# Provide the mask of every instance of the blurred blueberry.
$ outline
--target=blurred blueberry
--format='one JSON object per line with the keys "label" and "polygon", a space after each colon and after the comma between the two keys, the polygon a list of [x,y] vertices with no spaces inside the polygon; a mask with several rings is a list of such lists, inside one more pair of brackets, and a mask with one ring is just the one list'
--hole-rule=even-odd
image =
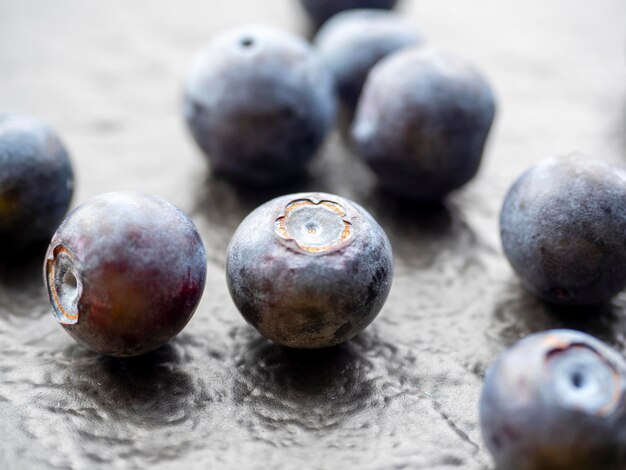
{"label": "blurred blueberry", "polygon": [[0,241],[11,245],[13,249],[21,248],[34,242],[48,239],[66,214],[72,197],[74,184],[72,166],[66,150],[55,132],[43,122],[32,117],[16,114],[0,113]]}
{"label": "blurred blueberry", "polygon": [[313,23],[318,27],[335,15],[345,10],[356,9],[384,9],[388,10],[394,8],[399,0],[301,0],[301,3],[309,15]]}
{"label": "blurred blueberry", "polygon": [[622,469],[626,458],[626,364],[622,356],[603,343],[586,334],[570,330],[552,330],[529,336],[502,353],[486,374],[481,398],[480,409],[482,433],[486,444],[499,468],[508,470],[583,469]]}
{"label": "blurred blueberry", "polygon": [[575,155],[569,157],[548,159],[532,167],[518,178],[507,194],[500,216],[501,237],[504,251],[513,268],[527,288],[545,300],[553,303],[569,305],[586,305],[604,302],[626,287],[626,170],[601,161]]}
{"label": "blurred blueberry", "polygon": [[314,40],[323,59],[333,73],[337,84],[339,96],[351,110],[355,109],[364,83],[369,72],[376,63],[390,54],[404,48],[421,44],[423,39],[413,26],[398,15],[387,11],[370,9],[346,10],[338,14],[328,21],[320,30]]}
{"label": "blurred blueberry", "polygon": [[335,121],[336,105],[332,76],[315,51],[306,41],[292,34],[263,27],[250,26],[222,33],[214,39],[195,61],[187,77],[185,88],[185,116],[194,138],[210,160],[213,170],[241,181],[267,185],[286,180],[304,172],[306,165],[314,156]]}
{"label": "blurred blueberry", "polygon": [[297,348],[318,348],[331,346],[349,340],[369,325],[381,309],[390,290],[393,272],[391,247],[384,231],[365,209],[353,202],[335,195],[320,193],[302,193],[279,197],[257,208],[239,226],[229,246],[226,265],[228,286],[234,302],[245,319],[266,337],[279,344]]}
{"label": "blurred blueberry", "polygon": [[379,62],[369,74],[361,96],[352,130],[356,148],[378,177],[381,186],[400,195],[419,200],[437,200],[468,182],[478,171],[484,148],[495,114],[495,100],[490,86],[478,71],[462,60],[429,47],[419,47],[398,52]]}
{"label": "blurred blueberry", "polygon": [[134,356],[156,349],[178,334],[191,318],[202,295],[206,274],[206,257],[204,247],[195,226],[184,213],[162,198],[139,193],[117,192],[98,196],[81,205],[68,215],[52,238],[46,256],[44,275],[54,316],[62,327],[77,341],[93,351],[110,356]]}

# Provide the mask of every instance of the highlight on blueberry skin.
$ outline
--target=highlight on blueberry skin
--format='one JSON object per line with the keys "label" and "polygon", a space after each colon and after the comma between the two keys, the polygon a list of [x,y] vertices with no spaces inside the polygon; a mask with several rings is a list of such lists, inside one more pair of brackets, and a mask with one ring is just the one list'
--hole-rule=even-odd
{"label": "highlight on blueberry skin", "polygon": [[352,338],[368,326],[381,310],[391,287],[393,271],[391,246],[385,232],[365,209],[348,199],[325,193],[301,193],[279,197],[264,204],[252,212],[241,224],[234,235],[228,249],[226,268],[227,281],[232,299],[244,318],[264,336],[279,344],[295,348],[322,348],[342,343]]}
{"label": "highlight on blueberry skin", "polygon": [[301,0],[302,5],[315,25],[319,26],[335,15],[343,11],[353,9],[374,9],[389,10],[394,8],[398,2],[397,0]]}
{"label": "highlight on blueberry skin", "polygon": [[626,169],[605,162],[580,155],[572,155],[567,157],[547,159],[529,169],[516,180],[506,196],[500,215],[501,238],[504,252],[512,267],[526,287],[541,298],[551,303],[575,306],[598,304],[609,300],[626,287]]}
{"label": "highlight on blueberry skin", "polygon": [[347,10],[338,14],[325,23],[316,35],[315,43],[323,59],[334,75],[339,96],[347,107],[353,111],[356,107],[361,91],[369,72],[381,59],[404,48],[421,45],[424,41],[422,37],[410,23],[395,13],[376,9]]}
{"label": "highlight on blueberry skin", "polygon": [[63,328],[77,341],[89,349],[105,355],[121,357],[138,355],[156,349],[178,334],[191,318],[203,293],[206,275],[206,256],[204,247],[195,226],[183,212],[162,198],[141,193],[115,192],[97,196],[78,207],[67,216],[51,240],[44,265],[44,276],[54,317]]}
{"label": "highlight on blueberry skin", "polygon": [[44,241],[50,237],[67,212],[73,195],[74,181],[73,169],[67,151],[55,131],[39,119],[25,115],[9,113],[0,113],[0,240],[15,249],[19,249],[38,241]]}
{"label": "highlight on blueberry skin", "polygon": [[480,404],[480,416],[483,438],[498,467],[506,470],[585,469],[622,469],[626,459],[626,364],[622,356],[605,344],[587,334],[570,330],[551,330],[529,336],[502,353],[486,374]]}
{"label": "highlight on blueberry skin", "polygon": [[357,150],[378,177],[379,184],[384,188],[401,196],[421,201],[436,201],[470,181],[478,171],[487,139],[495,114],[495,98],[489,83],[476,69],[461,59],[428,46],[401,50],[380,62],[371,70],[362,92],[352,130],[352,136]]}
{"label": "highlight on blueberry skin", "polygon": [[185,87],[184,106],[186,120],[193,136],[210,161],[213,171],[239,181],[261,185],[272,185],[303,174],[335,122],[336,100],[332,76],[315,51],[304,39],[287,32],[260,26],[249,26],[227,31],[217,36],[196,59],[187,76]]}

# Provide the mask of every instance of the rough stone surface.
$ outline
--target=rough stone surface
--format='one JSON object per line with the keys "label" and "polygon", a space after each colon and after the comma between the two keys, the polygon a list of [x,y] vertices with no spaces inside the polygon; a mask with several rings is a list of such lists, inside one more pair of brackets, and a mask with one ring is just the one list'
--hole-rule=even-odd
{"label": "rough stone surface", "polygon": [[[414,19],[431,43],[467,57],[490,77],[500,101],[500,110],[479,177],[442,205],[423,209],[388,198],[375,189],[373,176],[349,150],[339,132],[331,136],[307,181],[273,191],[245,191],[208,176],[206,163],[187,134],[181,112],[181,90],[184,74],[197,49],[217,30],[253,21],[304,32],[309,28],[296,0],[218,2],[100,2],[24,0],[0,3],[0,109],[38,115],[58,131],[75,160],[77,188],[74,204],[112,190],[137,190],[161,195],[191,214],[204,239],[209,260],[206,294],[186,330],[167,346],[145,357],[123,360],[103,358],[80,347],[58,327],[49,310],[40,272],[45,249],[0,267],[0,469],[65,468],[339,468],[382,469],[400,468],[473,469],[493,468],[478,428],[478,399],[485,368],[502,348],[531,332],[557,327],[584,329],[626,353],[626,294],[589,316],[549,307],[524,292],[501,252],[497,220],[502,199],[511,182],[531,164],[547,156],[578,152],[615,162],[626,162],[626,92],[623,23],[626,6],[621,0],[500,2],[405,1],[399,9]],[[389,299],[375,322],[365,332],[344,346],[322,351],[291,351],[271,344],[246,325],[229,298],[224,275],[225,248],[238,223],[254,208],[277,194],[309,190],[326,191],[353,199],[369,210],[389,235],[395,254],[395,280]]]}

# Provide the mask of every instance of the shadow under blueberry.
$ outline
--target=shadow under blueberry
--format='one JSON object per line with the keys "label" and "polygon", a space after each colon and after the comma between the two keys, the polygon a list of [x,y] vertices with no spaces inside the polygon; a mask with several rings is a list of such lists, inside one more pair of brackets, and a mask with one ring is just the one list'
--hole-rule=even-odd
{"label": "shadow under blueberry", "polygon": [[495,308],[490,329],[497,334],[497,338],[501,343],[501,347],[507,347],[527,335],[545,330],[562,328],[583,331],[613,346],[617,346],[620,340],[620,332],[623,328],[623,321],[612,304],[608,302],[600,305],[580,307],[560,306],[547,303],[526,290],[517,279],[512,279],[500,296],[500,300]]}
{"label": "shadow under blueberry", "polygon": [[279,184],[264,186],[243,183],[209,171],[203,184],[197,192],[195,205],[192,214],[202,216],[207,222],[206,230],[202,232],[207,248],[213,247],[215,252],[224,253],[232,236],[236,229],[246,216],[259,206],[273,199],[287,194],[312,191],[330,191],[326,180],[327,168],[319,171],[320,164],[326,167],[325,155],[319,155],[306,172]]}
{"label": "shadow under blueberry", "polygon": [[352,137],[352,124],[353,124],[357,109],[352,108],[341,101],[338,106],[337,119],[337,127],[342,140],[345,146],[353,151],[355,150],[354,143]]}
{"label": "shadow under blueberry", "polygon": [[43,278],[43,265],[48,242],[42,242],[24,248],[18,251],[9,251],[0,257],[0,316],[7,315],[13,315],[23,317],[40,317],[47,309],[42,309],[40,305],[47,305],[48,301]]}
{"label": "shadow under blueberry", "polygon": [[253,210],[260,205],[274,198],[293,192],[298,192],[308,189],[313,182],[311,175],[306,173],[282,183],[268,186],[260,186],[243,183],[209,171],[202,186],[197,194],[194,212],[203,215],[211,222],[229,227],[234,231],[241,221]]}
{"label": "shadow under blueberry", "polygon": [[302,350],[283,347],[255,334],[243,345],[237,366],[234,387],[235,402],[250,408],[265,427],[277,428],[286,423],[295,424],[310,430],[319,430],[340,425],[344,420],[366,408],[369,402],[376,399],[376,391],[368,374],[373,366],[363,353],[363,342],[367,340],[367,333],[363,333],[350,341],[334,347],[314,350]]}
{"label": "shadow under blueberry", "polygon": [[[26,246],[17,250],[12,247],[8,248],[4,253],[0,254],[0,283],[13,288],[26,288],[33,284],[41,285],[44,260],[48,244],[47,240]],[[6,247],[11,245],[3,245]]]}
{"label": "shadow under blueberry", "polygon": [[303,13],[304,26],[301,32],[302,36],[309,42],[313,43],[317,34],[322,26],[323,25],[316,25],[314,21],[311,20],[305,12],[301,12]]}
{"label": "shadow under blueberry", "polygon": [[394,252],[394,257],[403,263],[418,267],[430,267],[438,255],[443,252],[450,252],[465,256],[475,251],[478,240],[474,232],[464,219],[458,208],[453,203],[445,201],[441,202],[421,203],[397,196],[377,186],[363,203],[385,230],[390,239]]}
{"label": "shadow under blueberry", "polygon": [[173,344],[169,343],[154,351],[137,357],[127,358],[115,358],[99,355],[77,345],[68,346],[67,355],[73,357],[71,367],[68,371],[67,383],[81,396],[81,400],[95,403],[97,410],[103,411],[115,421],[130,421],[145,427],[158,427],[178,423],[192,418],[198,406],[199,395],[190,376],[186,373],[180,370],[180,356]]}

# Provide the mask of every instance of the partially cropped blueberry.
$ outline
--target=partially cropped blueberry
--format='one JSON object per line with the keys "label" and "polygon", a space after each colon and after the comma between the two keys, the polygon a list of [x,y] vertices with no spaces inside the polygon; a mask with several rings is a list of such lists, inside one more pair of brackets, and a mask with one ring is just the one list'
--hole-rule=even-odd
{"label": "partially cropped blueberry", "polygon": [[477,70],[460,59],[431,47],[420,47],[400,51],[377,64],[369,75],[361,96],[352,130],[352,135],[358,151],[376,174],[381,186],[400,195],[419,200],[437,200],[468,182],[478,171],[485,145],[495,115],[495,99],[489,84]]}
{"label": "partially cropped blueberry", "polygon": [[185,116],[194,138],[208,157],[214,171],[241,181],[267,185],[285,180],[303,173],[307,164],[314,156],[335,121],[336,105],[332,76],[315,51],[304,39],[290,33],[263,27],[250,26],[229,31],[216,37],[198,57],[188,73],[185,88]]}
{"label": "partially cropped blueberry", "polygon": [[72,197],[74,184],[72,166],[66,150],[55,132],[43,122],[35,118],[18,114],[0,113],[0,242],[6,243],[13,248],[21,248],[34,242],[46,240],[50,237],[67,212]]}
{"label": "partially cropped blueberry", "polygon": [[234,302],[245,319],[264,336],[279,344],[296,348],[320,348],[335,345],[351,339],[370,324],[382,308],[391,287],[393,267],[391,246],[383,230],[366,210],[357,204],[339,196],[322,193],[302,193],[279,197],[257,208],[241,224],[235,233],[228,249],[226,272],[229,289]]}
{"label": "partially cropped blueberry", "polygon": [[548,159],[532,167],[518,178],[506,196],[500,217],[501,236],[505,255],[526,287],[543,299],[552,303],[568,305],[585,305],[601,303],[608,300],[626,287],[626,170],[608,163],[578,155]]}
{"label": "partially cropped blueberry", "polygon": [[384,9],[388,10],[394,8],[399,0],[301,0],[301,3],[309,15],[313,23],[317,26],[321,25],[333,16],[345,10],[356,9]]}
{"label": "partially cropped blueberry", "polygon": [[46,255],[44,275],[54,317],[65,330],[77,341],[93,351],[110,356],[134,356],[156,349],[178,334],[191,318],[202,295],[206,274],[206,257],[204,247],[195,226],[183,212],[162,198],[139,193],[117,192],[98,196],[81,205],[68,215],[52,238]]}
{"label": "partially cropped blueberry", "polygon": [[623,469],[626,461],[626,363],[622,356],[605,344],[586,334],[570,330],[553,330],[529,336],[502,353],[486,374],[480,404],[480,415],[483,438],[498,467],[506,470],[585,469]]}
{"label": "partially cropped blueberry", "polygon": [[315,43],[323,59],[333,73],[336,81],[339,96],[349,109],[355,109],[363,86],[370,70],[382,59],[392,53],[411,46],[417,46],[423,42],[422,37],[410,23],[395,13],[381,10],[369,9],[356,9],[339,13],[327,22],[319,31],[315,39]]}

